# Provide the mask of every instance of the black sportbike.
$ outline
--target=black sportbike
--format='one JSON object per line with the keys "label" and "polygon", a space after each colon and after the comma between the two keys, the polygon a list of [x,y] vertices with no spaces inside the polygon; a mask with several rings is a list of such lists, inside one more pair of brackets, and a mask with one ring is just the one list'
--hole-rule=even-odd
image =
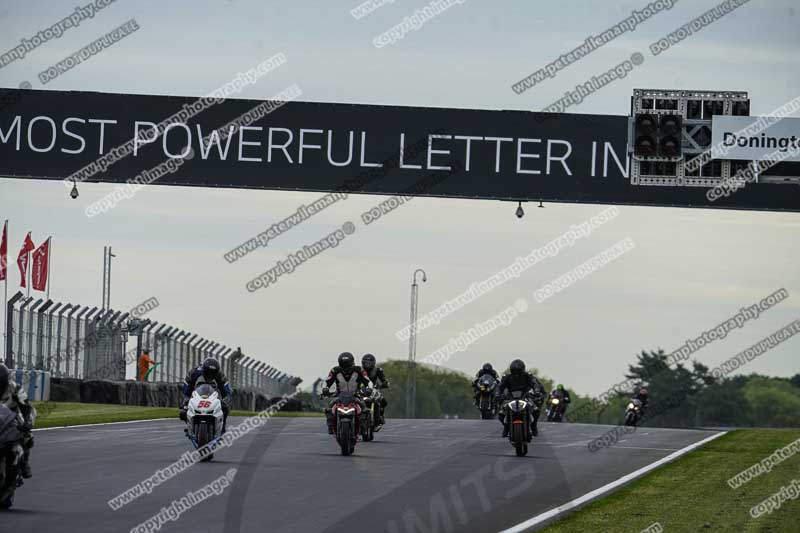
{"label": "black sportbike", "polygon": [[503,407],[505,410],[505,419],[510,426],[509,437],[510,442],[515,449],[517,456],[525,456],[528,452],[528,445],[532,442],[531,419],[532,412],[537,408],[530,395],[520,391],[513,391],[510,398]]}
{"label": "black sportbike", "polygon": [[563,394],[555,393],[549,397],[547,401],[547,415],[546,420],[549,422],[563,422],[564,414],[566,410],[566,405],[564,402]]}
{"label": "black sportbike", "polygon": [[18,415],[4,405],[0,403],[0,509],[9,509],[13,504],[16,489],[24,484],[21,470],[24,451],[22,446],[23,436]]}
{"label": "black sportbike", "polygon": [[624,425],[627,426],[631,426],[636,427],[642,416],[642,402],[638,399],[631,399],[626,409]]}
{"label": "black sportbike", "polygon": [[495,398],[495,392],[498,382],[491,374],[484,374],[479,379],[477,384],[479,399],[479,407],[481,414],[481,419],[487,420],[495,418],[497,411],[497,406]]}

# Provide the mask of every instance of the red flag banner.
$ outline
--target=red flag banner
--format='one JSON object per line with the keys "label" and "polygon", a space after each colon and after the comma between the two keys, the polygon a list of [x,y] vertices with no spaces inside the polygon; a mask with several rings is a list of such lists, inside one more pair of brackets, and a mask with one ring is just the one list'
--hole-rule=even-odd
{"label": "red flag banner", "polygon": [[2,240],[0,240],[0,281],[7,280],[7,242],[8,238],[7,231],[7,221],[4,225],[2,236]]}
{"label": "red flag banner", "polygon": [[49,252],[50,238],[48,238],[40,247],[33,252],[33,260],[31,276],[32,286],[33,289],[39,291],[45,291],[48,280],[48,272]]}
{"label": "red flag banner", "polygon": [[27,269],[28,261],[28,255],[35,247],[29,232],[26,237],[17,259],[17,263],[19,267],[21,276],[21,280],[20,287],[26,288]]}

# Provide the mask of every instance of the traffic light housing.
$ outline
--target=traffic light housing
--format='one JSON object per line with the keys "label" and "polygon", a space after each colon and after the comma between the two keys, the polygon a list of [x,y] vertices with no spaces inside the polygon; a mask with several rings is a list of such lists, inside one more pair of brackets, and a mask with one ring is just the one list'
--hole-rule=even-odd
{"label": "traffic light housing", "polygon": [[636,115],[634,127],[634,154],[638,156],[649,157],[655,155],[657,150],[657,140],[656,136],[658,125],[658,120],[656,114],[646,113]]}
{"label": "traffic light housing", "polygon": [[675,158],[682,156],[681,138],[683,125],[681,116],[677,114],[640,113],[636,115],[634,126],[634,155],[642,157],[660,157]]}
{"label": "traffic light housing", "polygon": [[681,138],[682,130],[682,116],[673,114],[660,115],[658,130],[658,156],[673,158],[682,156]]}

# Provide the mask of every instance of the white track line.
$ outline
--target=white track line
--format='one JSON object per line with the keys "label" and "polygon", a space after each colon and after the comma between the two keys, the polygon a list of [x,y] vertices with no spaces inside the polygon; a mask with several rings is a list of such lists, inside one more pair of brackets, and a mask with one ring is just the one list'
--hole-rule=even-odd
{"label": "white track line", "polygon": [[705,444],[727,433],[721,432],[681,449],[651,464],[641,468],[614,481],[590,492],[565,504],[533,517],[526,521],[500,532],[501,533],[522,533],[533,527],[584,504],[621,486]]}
{"label": "white track line", "polygon": [[105,423],[87,424],[79,425],[61,426],[46,428],[33,429],[33,431],[44,431],[62,429],[69,429],[78,428],[93,427],[111,425],[126,424],[146,422],[150,422],[168,420],[175,420],[171,417],[169,418],[145,419],[140,420],[126,421]]}

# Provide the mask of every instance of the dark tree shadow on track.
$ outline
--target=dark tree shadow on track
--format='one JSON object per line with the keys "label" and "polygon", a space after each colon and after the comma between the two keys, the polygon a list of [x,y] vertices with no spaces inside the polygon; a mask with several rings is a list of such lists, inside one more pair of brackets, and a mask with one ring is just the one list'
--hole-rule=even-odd
{"label": "dark tree shadow on track", "polygon": [[255,476],[258,464],[267,453],[271,445],[293,419],[289,418],[281,418],[275,417],[268,420],[258,431],[245,452],[239,465],[252,465],[252,467],[240,469],[237,473],[231,488],[227,491],[228,499],[224,514],[224,533],[240,533],[242,525],[246,497]]}
{"label": "dark tree shadow on track", "polygon": [[[362,509],[339,520],[324,531],[328,533],[352,532],[354,525],[362,522],[368,515],[370,522],[370,531],[383,531],[389,533],[443,531],[488,532],[513,526],[549,509],[574,498],[560,461],[549,443],[541,442],[531,448],[534,456],[516,457],[508,441],[495,436],[496,428],[492,428],[490,438],[471,441],[455,453],[441,459],[401,485],[370,501],[365,501]],[[507,450],[506,453],[492,453],[496,450]]]}

